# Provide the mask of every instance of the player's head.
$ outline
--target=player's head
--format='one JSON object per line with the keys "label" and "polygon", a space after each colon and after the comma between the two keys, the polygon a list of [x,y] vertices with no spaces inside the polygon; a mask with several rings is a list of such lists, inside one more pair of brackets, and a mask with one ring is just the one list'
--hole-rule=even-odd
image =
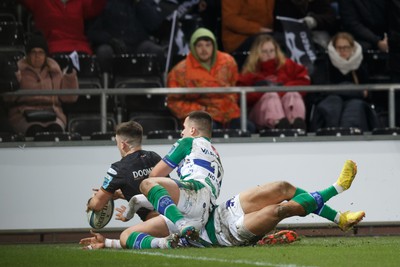
{"label": "player's head", "polygon": [[189,136],[193,137],[202,136],[206,137],[211,138],[212,132],[212,118],[210,114],[204,111],[194,111],[190,113],[189,114],[186,118],[183,125],[184,128],[181,134],[182,137],[189,137]]}
{"label": "player's head", "polygon": [[117,145],[121,153],[121,156],[124,157],[127,153],[129,151],[133,149],[140,149],[141,147],[143,134],[143,130],[142,126],[138,123],[133,121],[129,121],[127,122],[123,122],[117,125],[116,130],[116,134],[115,138],[116,138]]}

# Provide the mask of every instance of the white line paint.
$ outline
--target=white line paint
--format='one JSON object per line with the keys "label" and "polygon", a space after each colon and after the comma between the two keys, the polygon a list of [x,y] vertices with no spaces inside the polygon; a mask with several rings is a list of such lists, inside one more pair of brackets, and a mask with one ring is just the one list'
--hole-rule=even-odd
{"label": "white line paint", "polygon": [[281,267],[311,267],[313,266],[308,266],[292,264],[276,264],[263,261],[263,262],[258,261],[240,260],[231,260],[214,258],[204,257],[195,257],[191,256],[166,254],[159,252],[155,252],[136,250],[124,250],[119,252],[124,252],[142,255],[157,256],[165,257],[166,258],[185,259],[193,261],[194,260],[198,261],[217,262],[232,264],[244,264],[258,266]]}

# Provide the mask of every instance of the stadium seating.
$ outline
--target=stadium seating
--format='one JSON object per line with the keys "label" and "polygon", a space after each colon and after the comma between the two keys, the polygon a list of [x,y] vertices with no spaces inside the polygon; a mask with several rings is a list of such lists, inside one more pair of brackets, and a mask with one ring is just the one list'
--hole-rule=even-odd
{"label": "stadium seating", "polygon": [[177,139],[181,137],[181,130],[154,130],[156,131],[151,131],[147,133],[147,139],[164,139],[173,140]]}
{"label": "stadium seating", "polygon": [[90,139],[91,140],[110,140],[115,141],[115,132],[113,131],[111,132],[104,132],[106,133],[100,132],[95,132],[91,134]]}
{"label": "stadium seating", "polygon": [[[124,55],[115,56],[113,60],[114,86],[116,88],[132,88],[133,91],[136,88],[159,88],[164,87],[160,63],[156,61],[154,56],[150,54],[122,54]],[[152,113],[157,111],[161,112],[166,110],[166,104],[165,106],[166,96],[164,95],[135,95],[118,96],[117,102],[123,112],[122,117],[128,119],[136,113],[147,112]]]}
{"label": "stadium seating", "polygon": [[260,137],[289,137],[307,136],[307,134],[305,130],[301,129],[261,129],[259,133]]}
{"label": "stadium seating", "polygon": [[340,136],[359,135],[363,135],[363,131],[361,129],[353,127],[346,128],[344,127],[330,127],[328,128],[323,128],[317,129],[316,134],[316,136]]}
{"label": "stadium seating", "polygon": [[19,84],[15,75],[15,73],[18,69],[17,64],[18,60],[24,56],[24,53],[21,51],[16,51],[5,51],[0,53],[0,92],[9,91],[14,91],[18,89],[19,89]]}
{"label": "stadium seating", "polygon": [[23,135],[17,134],[6,132],[0,132],[0,143],[9,142],[21,142],[25,141],[25,137]]}
{"label": "stadium seating", "polygon": [[0,21],[0,52],[7,51],[16,51],[14,50],[25,52],[25,37],[23,27],[21,23],[14,21]]}
{"label": "stadium seating", "polygon": [[[69,132],[74,133],[78,133],[83,136],[91,136],[93,133],[101,131],[101,118],[99,114],[94,113],[92,114],[70,114],[68,117],[68,128]],[[106,121],[106,132],[115,131],[116,121],[113,115],[108,115]]]}
{"label": "stadium seating", "polygon": [[2,0],[0,3],[0,20],[3,21],[12,21],[16,22],[18,19],[18,5],[15,0]]}
{"label": "stadium seating", "polygon": [[34,137],[34,141],[41,142],[50,142],[69,141],[77,141],[82,140],[81,136],[77,133],[61,132],[38,132],[40,133],[36,133]]}
{"label": "stadium seating", "polygon": [[[80,95],[76,103],[69,103],[63,104],[64,111],[68,118],[68,130],[73,133],[78,133],[84,136],[89,136],[94,132],[101,131],[100,100],[100,95]],[[79,64],[80,68],[77,72],[79,85],[79,89],[100,89],[105,87],[103,83],[102,74],[100,70],[95,56],[79,55]],[[107,106],[107,131],[113,131],[116,123],[114,113],[115,109],[114,98],[110,96],[107,96],[106,104]],[[59,64],[63,70],[68,64],[68,55],[56,55],[53,57]]]}
{"label": "stadium seating", "polygon": [[242,137],[250,137],[251,135],[251,133],[246,131],[242,131],[241,129],[213,129],[212,133],[212,137],[215,138],[225,138]]}
{"label": "stadium seating", "polygon": [[171,115],[144,113],[146,114],[139,114],[131,117],[130,120],[135,121],[141,124],[143,128],[143,132],[146,136],[149,132],[158,130],[162,130],[175,131],[179,128],[177,119]]}
{"label": "stadium seating", "polygon": [[400,135],[400,127],[392,127],[394,128],[388,127],[384,127],[386,128],[379,128],[373,129],[372,134],[375,135]]}

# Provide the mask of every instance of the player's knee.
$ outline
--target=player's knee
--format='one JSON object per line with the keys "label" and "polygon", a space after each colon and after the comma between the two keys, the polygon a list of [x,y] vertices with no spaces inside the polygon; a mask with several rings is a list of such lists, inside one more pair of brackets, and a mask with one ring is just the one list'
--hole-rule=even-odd
{"label": "player's knee", "polygon": [[124,230],[120,235],[120,243],[123,248],[126,248],[126,243],[128,238],[130,234],[130,232],[128,232],[128,229]]}
{"label": "player's knee", "polygon": [[293,190],[295,190],[294,186],[289,183],[290,182],[283,181],[279,181],[278,184],[279,191],[280,191],[282,195],[287,196],[289,199],[293,194]]}
{"label": "player's knee", "polygon": [[139,189],[143,194],[147,195],[150,190],[156,183],[152,181],[148,178],[149,179],[144,179],[140,184]]}

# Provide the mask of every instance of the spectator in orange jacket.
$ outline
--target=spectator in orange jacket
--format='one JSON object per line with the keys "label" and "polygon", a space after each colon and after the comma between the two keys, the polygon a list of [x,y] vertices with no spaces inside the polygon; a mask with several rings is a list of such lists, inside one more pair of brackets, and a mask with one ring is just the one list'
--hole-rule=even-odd
{"label": "spectator in orange jacket", "polygon": [[[268,35],[261,35],[256,38],[253,44],[237,84],[243,86],[276,86],[281,85],[285,86],[306,85],[310,85],[310,78],[307,69],[303,66],[298,64],[285,56],[276,40]],[[249,117],[259,128],[297,128],[306,129],[305,116],[305,105],[302,95],[298,92],[265,92],[248,93],[247,101],[250,112]]]}
{"label": "spectator in orange jacket", "polygon": [[273,34],[274,19],[273,15],[275,3],[275,0],[222,0],[221,2],[222,12],[221,10],[222,18],[222,39],[224,51],[231,53],[235,51],[248,51],[256,35],[264,33]]}
{"label": "spectator in orange jacket", "polygon": [[[195,88],[220,87],[228,87],[235,86],[238,76],[238,70],[237,65],[233,57],[226,53],[218,51],[215,37],[212,32],[204,28],[199,28],[192,34],[190,42],[190,52],[187,57],[176,65],[169,73],[167,83],[168,87],[191,87]],[[225,94],[219,93],[211,93],[209,94],[179,94],[169,95],[167,103],[170,110],[178,119],[184,119],[190,111],[199,110],[204,110],[212,115],[214,122],[213,127],[217,129],[225,128],[240,129],[240,108],[238,104],[238,95],[235,93],[229,93]],[[255,128],[251,122],[247,122],[247,131],[254,132]]]}

